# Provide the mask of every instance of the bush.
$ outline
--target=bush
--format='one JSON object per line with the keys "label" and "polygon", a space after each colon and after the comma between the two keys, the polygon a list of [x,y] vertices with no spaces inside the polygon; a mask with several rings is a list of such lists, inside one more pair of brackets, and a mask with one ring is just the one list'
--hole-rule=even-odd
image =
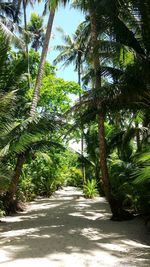
{"label": "bush", "polygon": [[96,186],[97,186],[96,182],[93,178],[92,180],[88,180],[84,186],[83,190],[84,194],[85,197],[88,198],[93,198],[98,194]]}
{"label": "bush", "polygon": [[18,186],[17,195],[17,199],[23,202],[30,201],[31,201],[35,198],[34,187],[35,187],[32,181],[32,180],[31,176],[28,176],[22,175],[22,180],[21,178]]}
{"label": "bush", "polygon": [[124,161],[119,160],[117,161],[111,165],[110,172],[110,178],[111,188],[112,192],[115,197],[122,205],[124,209],[130,209],[134,210],[135,208],[135,201],[136,191],[132,183],[133,181],[131,175],[135,167],[135,165],[131,163],[124,162]]}
{"label": "bush", "polygon": [[71,186],[80,187],[82,186],[83,182],[82,177],[82,173],[80,169],[75,167],[71,167],[68,171],[67,176],[68,176],[67,181],[67,185]]}

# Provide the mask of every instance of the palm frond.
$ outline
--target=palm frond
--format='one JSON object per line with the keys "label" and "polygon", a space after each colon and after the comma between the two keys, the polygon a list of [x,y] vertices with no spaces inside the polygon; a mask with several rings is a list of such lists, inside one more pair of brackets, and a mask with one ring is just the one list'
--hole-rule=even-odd
{"label": "palm frond", "polygon": [[[12,43],[16,45],[18,47],[23,49],[24,51],[25,47],[25,43],[16,35],[18,34],[16,34],[7,26],[8,22],[6,24],[4,21],[0,16],[0,31],[3,32],[3,33],[5,37],[6,38]],[[13,24],[12,20],[11,23]],[[16,26],[17,25],[13,26],[16,27]],[[10,21],[9,22],[10,24]]]}
{"label": "palm frond", "polygon": [[150,166],[144,166],[146,167],[142,167],[134,173],[134,176],[138,177],[136,178],[135,179],[133,183],[136,184],[141,184],[146,183],[144,182],[150,183]]}
{"label": "palm frond", "polygon": [[20,153],[24,152],[30,148],[32,143],[36,142],[40,139],[42,138],[41,134],[39,134],[23,133],[20,137],[19,139],[14,142],[13,141],[10,147],[11,152],[14,153],[20,154]]}
{"label": "palm frond", "polygon": [[44,159],[45,162],[49,164],[53,164],[51,163],[53,162],[50,156],[46,153],[40,151],[36,151],[38,152],[35,152],[35,157],[38,157]]}
{"label": "palm frond", "polygon": [[136,161],[139,163],[145,163],[149,161],[150,161],[150,152],[147,152],[143,153],[141,155],[141,153],[138,155],[136,155]]}

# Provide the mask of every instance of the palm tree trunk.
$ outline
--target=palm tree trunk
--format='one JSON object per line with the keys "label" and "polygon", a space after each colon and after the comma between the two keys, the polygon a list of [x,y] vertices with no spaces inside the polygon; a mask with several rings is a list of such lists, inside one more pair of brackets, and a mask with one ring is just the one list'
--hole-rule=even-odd
{"label": "palm tree trunk", "polygon": [[44,67],[48,50],[49,41],[51,36],[52,29],[54,17],[55,16],[55,12],[53,9],[50,13],[47,26],[46,34],[44,43],[43,47],[42,52],[40,63],[36,80],[32,102],[30,112],[30,116],[32,116],[34,115],[36,111],[37,105],[39,99],[40,89],[42,81],[42,79],[44,72]]}
{"label": "palm tree trunk", "polygon": [[103,187],[102,186],[102,181],[100,177],[100,166],[99,161],[96,161],[95,164],[95,174],[97,186],[98,191],[100,196],[105,196]]}
{"label": "palm tree trunk", "polygon": [[138,122],[136,122],[135,125],[137,129],[136,132],[136,140],[137,148],[137,152],[140,152],[141,150],[141,145],[140,138],[140,134],[138,130],[139,126]]}
{"label": "palm tree trunk", "polygon": [[26,10],[26,6],[27,4],[25,0],[23,0],[23,8],[24,20],[25,36],[25,45],[26,51],[27,61],[27,65],[28,81],[28,87],[31,88],[30,77],[30,69],[29,54],[28,43],[27,36],[27,32],[26,34],[27,30],[27,21]]}
{"label": "palm tree trunk", "polygon": [[[102,175],[102,179],[105,193],[106,197],[108,200],[109,202],[110,196],[110,187],[108,171],[106,159],[106,147],[105,138],[104,119],[104,115],[101,110],[100,103],[97,103],[98,110],[100,110],[98,116],[98,128],[99,132],[98,134],[99,138],[100,158],[100,166]],[[91,9],[90,10],[91,30],[92,45],[93,53],[93,61],[95,73],[95,88],[96,90],[100,90],[101,88],[101,81],[100,62],[99,58],[95,53],[95,47],[97,47],[98,39],[97,25],[96,20],[96,16],[95,12]]]}
{"label": "palm tree trunk", "polygon": [[102,112],[101,111],[98,115],[98,135],[99,139],[100,157],[100,162],[101,172],[103,184],[104,191],[106,196],[107,200],[110,201],[110,188],[109,177],[107,165],[107,157],[106,148],[105,135],[104,116]]}
{"label": "palm tree trunk", "polygon": [[24,162],[25,164],[26,155],[27,157],[26,153],[23,153],[18,156],[16,165],[12,179],[8,190],[6,194],[4,203],[6,210],[7,214],[11,213],[15,213],[17,210],[17,202],[15,198],[17,189],[18,182],[21,174],[22,173],[22,169]]}
{"label": "palm tree trunk", "polygon": [[[86,181],[85,174],[85,165],[83,161],[84,153],[84,142],[83,129],[82,118],[81,121],[81,155],[82,159],[80,160],[82,160],[81,165],[82,163],[82,172],[83,186],[85,183],[85,179]],[[81,85],[81,56],[79,51],[78,54],[78,61],[77,65],[78,63],[77,69],[78,67],[78,83],[80,87]],[[81,93],[79,93],[79,100],[81,103]]]}

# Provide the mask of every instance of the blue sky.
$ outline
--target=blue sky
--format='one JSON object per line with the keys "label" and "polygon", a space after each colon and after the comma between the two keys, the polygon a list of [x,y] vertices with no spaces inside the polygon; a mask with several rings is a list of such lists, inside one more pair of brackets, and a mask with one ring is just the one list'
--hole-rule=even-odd
{"label": "blue sky", "polygon": [[[60,5],[58,9],[55,16],[53,30],[53,38],[50,42],[48,55],[47,57],[48,61],[52,62],[55,58],[56,57],[58,52],[52,50],[52,47],[59,44],[63,44],[60,34],[57,32],[56,27],[61,27],[66,33],[70,34],[74,33],[76,29],[80,22],[84,21],[84,16],[80,11],[76,10],[75,10],[68,5],[65,8],[61,6]],[[57,76],[60,77],[64,78],[65,80],[76,81],[77,81],[77,75],[74,71],[74,67],[72,65],[64,69],[59,66],[57,66],[58,70],[57,71]],[[39,13],[37,14],[41,15],[43,10],[43,5],[41,4],[36,4],[34,9],[34,12]],[[28,7],[28,12],[27,10],[28,16],[28,20],[30,17],[32,11],[33,13],[33,9],[30,7]],[[45,21],[47,18],[46,16]]]}

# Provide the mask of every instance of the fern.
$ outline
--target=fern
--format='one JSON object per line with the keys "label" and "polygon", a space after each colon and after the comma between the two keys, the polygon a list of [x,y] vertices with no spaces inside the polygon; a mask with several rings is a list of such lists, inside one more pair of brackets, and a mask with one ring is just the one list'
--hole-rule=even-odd
{"label": "fern", "polygon": [[145,166],[143,167],[142,167],[138,170],[137,170],[135,174],[137,177],[134,181],[133,183],[136,184],[141,184],[146,182],[150,182],[150,166]]}
{"label": "fern", "polygon": [[41,134],[38,134],[24,133],[20,136],[19,140],[18,140],[14,142],[13,143],[11,147],[11,151],[16,153],[18,154],[24,152],[29,148],[30,148],[31,144],[36,142],[40,140],[42,138]]}
{"label": "fern", "polygon": [[135,159],[136,164],[137,162],[137,167],[133,174],[134,179],[135,177],[134,184],[141,184],[145,183],[150,182],[150,152],[144,152],[146,153],[142,153],[138,155],[137,156]]}
{"label": "fern", "polygon": [[84,186],[83,191],[86,198],[94,198],[97,194],[96,182],[93,178],[92,180],[88,180]]}
{"label": "fern", "polygon": [[143,153],[137,156],[137,157],[136,161],[140,163],[141,162],[142,163],[146,163],[144,162],[150,161],[150,152],[147,152]]}

